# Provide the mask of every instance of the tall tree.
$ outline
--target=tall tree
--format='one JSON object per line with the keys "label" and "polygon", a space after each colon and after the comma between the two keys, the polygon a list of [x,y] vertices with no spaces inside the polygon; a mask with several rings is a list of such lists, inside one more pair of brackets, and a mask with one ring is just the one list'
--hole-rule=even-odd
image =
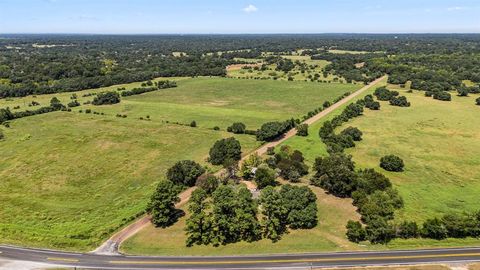
{"label": "tall tree", "polygon": [[213,234],[211,216],[208,212],[210,208],[210,204],[207,200],[208,196],[207,192],[201,188],[197,188],[199,189],[194,190],[189,201],[188,208],[190,215],[186,222],[186,226],[185,230],[187,235],[186,246],[198,245],[208,245],[212,240],[212,232]]}
{"label": "tall tree", "polygon": [[178,195],[181,189],[172,182],[170,181],[161,181],[158,185],[147,207],[147,211],[152,217],[152,222],[155,226],[164,228],[171,225],[176,222],[179,212],[175,207],[175,203],[180,201]]}

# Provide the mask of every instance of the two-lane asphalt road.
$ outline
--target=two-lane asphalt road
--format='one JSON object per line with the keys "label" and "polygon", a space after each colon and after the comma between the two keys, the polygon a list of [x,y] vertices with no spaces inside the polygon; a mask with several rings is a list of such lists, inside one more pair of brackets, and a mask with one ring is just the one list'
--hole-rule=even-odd
{"label": "two-lane asphalt road", "polygon": [[73,266],[84,268],[109,269],[258,269],[275,268],[304,269],[326,267],[351,266],[395,265],[404,264],[443,263],[451,263],[480,262],[480,247],[472,248],[442,249],[366,252],[311,253],[305,254],[271,255],[212,257],[173,257],[117,256],[97,255],[82,253],[74,253],[35,249],[29,249],[7,246],[0,246],[0,258],[10,260],[36,262],[54,265]]}

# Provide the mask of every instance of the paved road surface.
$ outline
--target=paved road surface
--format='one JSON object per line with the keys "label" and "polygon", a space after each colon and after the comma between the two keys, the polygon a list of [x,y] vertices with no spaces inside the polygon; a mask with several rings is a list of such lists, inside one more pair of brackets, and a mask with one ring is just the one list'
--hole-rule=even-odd
{"label": "paved road surface", "polygon": [[404,264],[443,263],[460,263],[480,261],[480,247],[473,248],[417,250],[405,251],[359,252],[328,253],[251,256],[205,257],[156,257],[134,256],[117,256],[99,255],[19,248],[7,246],[0,246],[0,259],[25,261],[84,268],[111,269],[229,269],[262,269],[271,268],[306,269],[326,267],[353,266],[394,265]]}

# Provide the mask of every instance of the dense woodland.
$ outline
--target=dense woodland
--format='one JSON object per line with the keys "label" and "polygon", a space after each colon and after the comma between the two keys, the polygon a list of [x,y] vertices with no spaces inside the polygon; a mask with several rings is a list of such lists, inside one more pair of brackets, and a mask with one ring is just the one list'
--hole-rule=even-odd
{"label": "dense woodland", "polygon": [[[326,34],[322,35],[164,35],[150,36],[146,35],[128,36],[62,35],[5,35],[0,38],[0,98],[70,91],[114,85],[115,84],[149,80],[156,77],[187,76],[225,76],[225,66],[235,62],[234,58],[264,58],[268,62],[267,56],[262,56],[262,52],[269,52],[279,54],[290,54],[297,49],[304,49],[303,54],[311,55],[313,59],[324,59],[332,62],[324,71],[344,77],[348,81],[359,81],[368,82],[386,73],[391,75],[389,81],[402,84],[412,80],[412,88],[433,91],[453,90],[460,87],[462,80],[480,81],[480,35],[440,35],[380,35]],[[366,54],[329,54],[328,49],[335,49],[371,52]],[[293,61],[280,61],[278,69],[283,70],[291,70]],[[362,66],[355,65],[364,62]]]}

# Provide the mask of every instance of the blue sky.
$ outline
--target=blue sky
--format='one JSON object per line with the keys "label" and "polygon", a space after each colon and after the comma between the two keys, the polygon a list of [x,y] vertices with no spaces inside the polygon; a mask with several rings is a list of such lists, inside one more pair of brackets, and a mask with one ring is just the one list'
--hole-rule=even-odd
{"label": "blue sky", "polygon": [[152,33],[328,33],[339,32],[360,33],[469,32],[480,32],[480,0],[251,0],[247,1],[241,0],[0,0],[0,33],[109,33],[113,34]]}

